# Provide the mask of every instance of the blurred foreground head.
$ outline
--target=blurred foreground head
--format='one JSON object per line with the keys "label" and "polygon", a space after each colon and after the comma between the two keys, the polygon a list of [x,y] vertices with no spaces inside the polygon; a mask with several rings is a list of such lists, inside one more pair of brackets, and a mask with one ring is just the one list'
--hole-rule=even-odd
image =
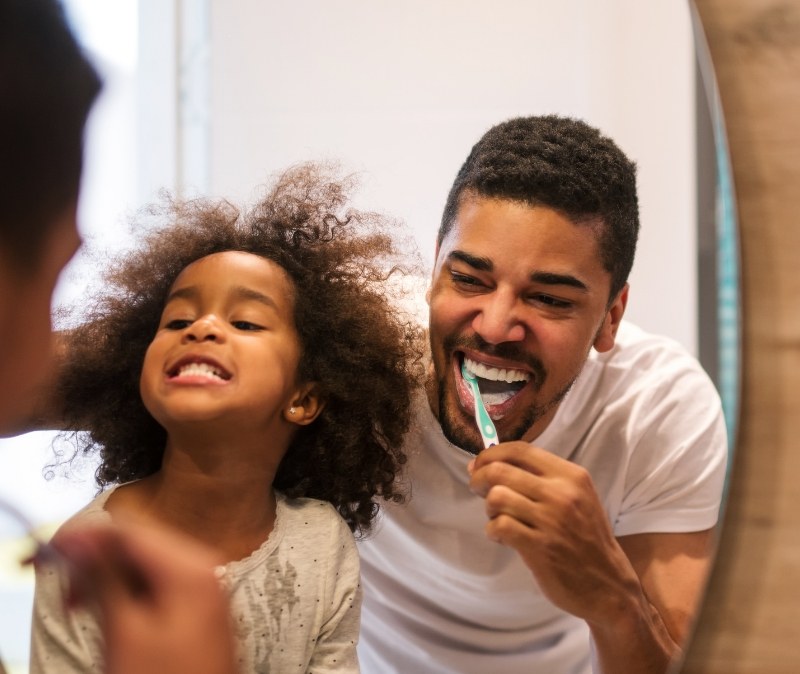
{"label": "blurred foreground head", "polygon": [[98,77],[69,30],[61,5],[54,0],[0,0],[0,379],[4,384],[0,399],[0,431],[7,431],[18,413],[28,407],[27,398],[47,372],[50,331],[50,300],[58,274],[79,246],[75,215],[81,175],[84,125],[101,85]]}

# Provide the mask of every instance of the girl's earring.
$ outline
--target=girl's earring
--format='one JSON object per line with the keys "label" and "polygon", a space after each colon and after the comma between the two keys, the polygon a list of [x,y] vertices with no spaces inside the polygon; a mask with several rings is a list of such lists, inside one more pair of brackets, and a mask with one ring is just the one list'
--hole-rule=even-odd
{"label": "girl's earring", "polygon": [[296,413],[296,408],[294,407],[290,407],[288,411],[289,415],[294,416]]}

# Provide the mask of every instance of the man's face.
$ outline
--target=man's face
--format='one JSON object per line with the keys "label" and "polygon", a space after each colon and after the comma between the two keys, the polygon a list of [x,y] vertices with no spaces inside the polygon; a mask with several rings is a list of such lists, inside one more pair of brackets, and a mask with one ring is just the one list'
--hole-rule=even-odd
{"label": "man's face", "polygon": [[551,208],[529,206],[515,201],[464,196],[452,228],[439,246],[430,292],[430,338],[433,366],[426,386],[430,404],[448,440],[475,454],[483,447],[474,419],[472,394],[461,374],[462,361],[477,376],[482,397],[502,441],[535,439],[550,422],[559,404],[580,372],[592,346],[599,351],[610,350],[627,301],[627,286],[609,306],[610,275],[601,264],[596,232],[599,223],[577,225]]}
{"label": "man's face", "polygon": [[12,251],[0,248],[0,381],[4,382],[0,390],[0,431],[11,431],[21,420],[20,415],[30,413],[37,390],[51,370],[51,301],[54,288],[61,271],[77,250],[80,244],[76,223],[76,210],[74,204],[54,221],[44,239],[35,268],[20,271],[11,262]]}

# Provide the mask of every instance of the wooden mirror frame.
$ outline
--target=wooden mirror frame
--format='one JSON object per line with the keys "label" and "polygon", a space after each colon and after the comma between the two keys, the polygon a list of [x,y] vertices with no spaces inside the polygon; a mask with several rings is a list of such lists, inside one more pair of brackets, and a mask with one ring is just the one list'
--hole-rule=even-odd
{"label": "wooden mirror frame", "polygon": [[794,484],[800,479],[800,0],[694,0],[715,72],[727,133],[741,240],[742,381],[739,431],[718,554],[703,608],[681,672],[688,674],[796,674],[800,669],[800,488]]}

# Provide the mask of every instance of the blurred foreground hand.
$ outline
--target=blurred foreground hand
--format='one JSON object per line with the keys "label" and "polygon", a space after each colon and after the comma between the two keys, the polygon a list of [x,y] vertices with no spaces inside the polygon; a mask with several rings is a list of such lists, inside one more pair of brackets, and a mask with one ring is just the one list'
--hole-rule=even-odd
{"label": "blurred foreground hand", "polygon": [[230,615],[227,596],[214,574],[217,559],[209,549],[178,533],[150,526],[124,522],[115,525],[84,527],[60,531],[51,544],[65,558],[69,569],[71,592],[68,601],[71,605],[97,604],[101,610],[108,674],[235,674],[236,668]]}

